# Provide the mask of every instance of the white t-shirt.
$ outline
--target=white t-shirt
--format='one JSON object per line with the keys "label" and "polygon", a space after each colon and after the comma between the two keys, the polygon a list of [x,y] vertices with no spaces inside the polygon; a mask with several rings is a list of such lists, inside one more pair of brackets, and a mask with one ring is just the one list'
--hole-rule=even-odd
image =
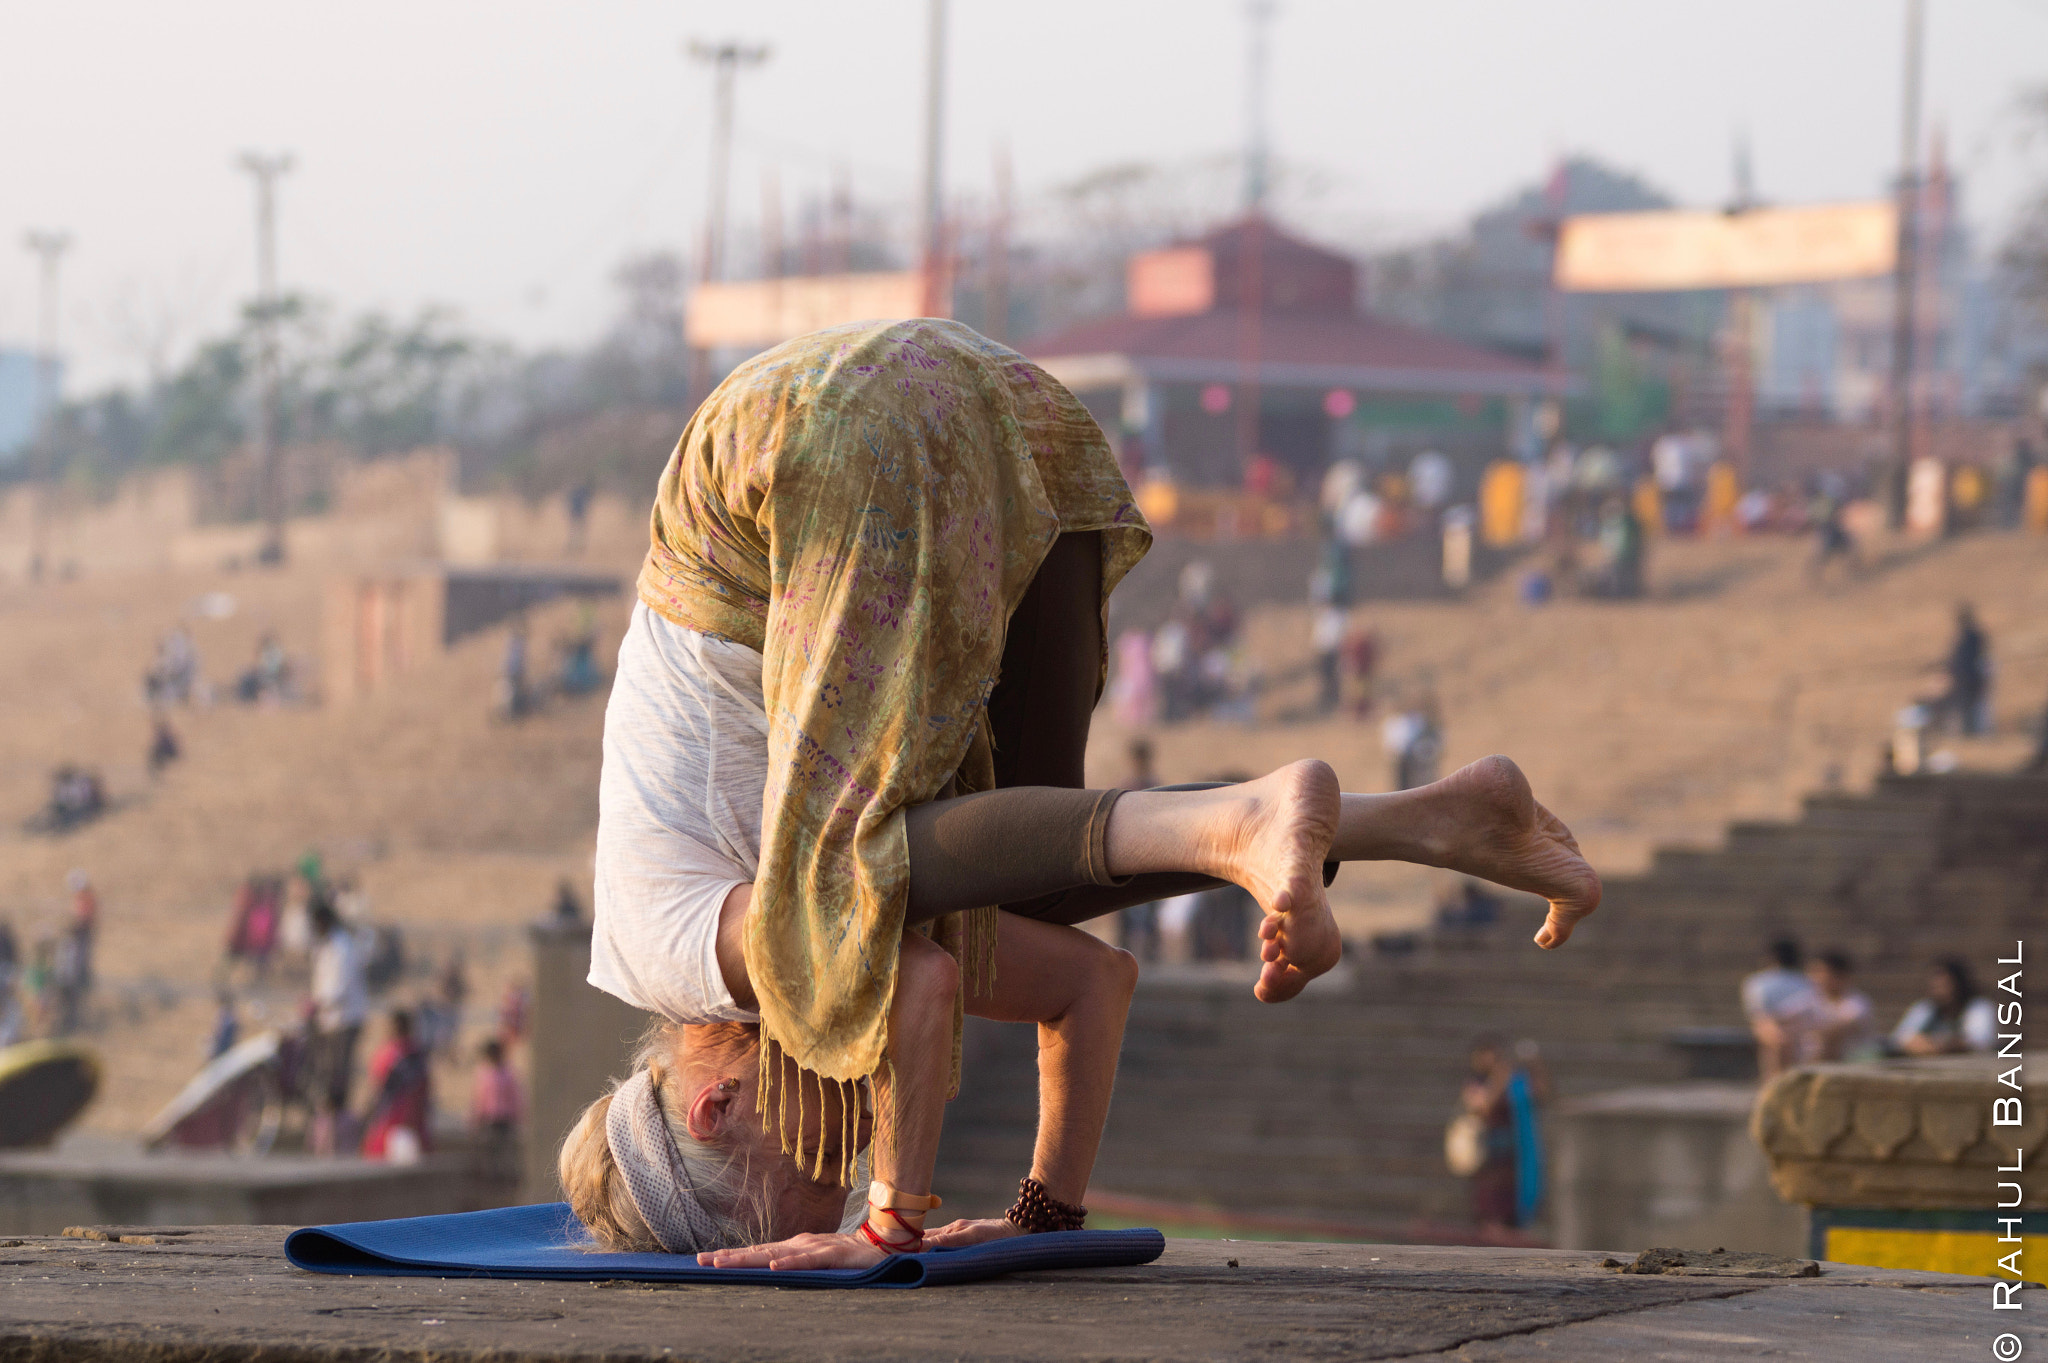
{"label": "white t-shirt", "polygon": [[1745,1012],[1752,1017],[1765,1016],[1783,1024],[1803,1025],[1811,1021],[1820,994],[1802,972],[1784,968],[1773,968],[1750,975],[1742,982],[1741,993]]}
{"label": "white t-shirt", "polygon": [[762,655],[746,647],[678,626],[638,603],[623,641],[605,718],[589,984],[679,1024],[759,1020],[737,1005],[724,982],[715,956],[719,911],[729,891],[757,877],[767,761],[768,726],[762,687]]}
{"label": "white t-shirt", "polygon": [[[1849,990],[1839,999],[1830,999],[1816,987],[1812,1004],[1812,1030],[1804,1039],[1802,1059],[1809,1062],[1831,1059],[1844,1060],[1864,1060],[1879,1041],[1879,1032],[1873,1007],[1868,997],[1859,991]],[[1837,1054],[1831,1057],[1824,1054],[1828,1031],[1839,1031]]]}
{"label": "white t-shirt", "polygon": [[362,1025],[371,1009],[366,975],[375,940],[372,931],[343,924],[336,927],[313,949],[310,991],[318,1010],[318,1021],[323,1028],[332,1029]]}
{"label": "white t-shirt", "polygon": [[1892,1035],[1893,1043],[1902,1050],[1910,1038],[1937,1031],[1952,1031],[1959,1036],[1966,1050],[1989,1054],[1997,1045],[1995,1010],[1990,999],[1978,997],[1965,1004],[1960,1017],[1951,1028],[1937,1028],[1936,1006],[1932,1000],[1922,999],[1910,1007]]}

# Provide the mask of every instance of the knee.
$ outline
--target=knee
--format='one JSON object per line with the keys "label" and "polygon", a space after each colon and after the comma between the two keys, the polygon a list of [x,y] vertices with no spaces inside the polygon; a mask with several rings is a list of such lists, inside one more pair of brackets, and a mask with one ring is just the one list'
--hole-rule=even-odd
{"label": "knee", "polygon": [[1105,944],[1099,955],[1096,968],[1101,977],[1102,989],[1112,992],[1126,1002],[1133,996],[1139,975],[1139,964],[1136,957],[1129,951]]}
{"label": "knee", "polygon": [[897,993],[899,998],[922,1008],[950,1007],[959,990],[959,967],[951,953],[919,934],[905,937],[898,965]]}

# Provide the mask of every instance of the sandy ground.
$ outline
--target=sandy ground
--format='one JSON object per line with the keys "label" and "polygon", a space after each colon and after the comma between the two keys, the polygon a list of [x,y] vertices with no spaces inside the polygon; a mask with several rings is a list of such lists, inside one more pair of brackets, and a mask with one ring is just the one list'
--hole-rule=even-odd
{"label": "sandy ground", "polygon": [[[56,931],[68,906],[63,877],[74,866],[91,873],[103,903],[95,1040],[107,1054],[108,1086],[87,1120],[98,1131],[134,1131],[195,1070],[213,1012],[212,990],[235,886],[252,870],[288,868],[309,847],[362,880],[376,919],[401,925],[423,969],[462,949],[471,971],[470,1042],[489,1029],[498,997],[525,970],[524,924],[546,910],[563,876],[588,894],[603,699],[566,702],[515,726],[493,721],[489,701],[505,635],[491,630],[428,662],[387,693],[349,706],[254,708],[223,702],[174,714],[187,756],[154,781],[143,766],[149,727],[138,684],[159,636],[181,617],[193,628],[207,675],[224,691],[266,627],[309,663],[318,638],[318,571],[291,570],[0,587],[0,910],[27,942]],[[1514,755],[1605,871],[1637,869],[1660,843],[1711,843],[1730,817],[1790,815],[1806,790],[1867,784],[1895,709],[1937,679],[1923,670],[1946,650],[1955,602],[1974,600],[1995,642],[1997,736],[1949,745],[1967,766],[2018,761],[2048,693],[2048,540],[1984,535],[1932,548],[1886,547],[1867,576],[1817,589],[1803,578],[1806,544],[1764,540],[1659,546],[1650,601],[1521,606],[1503,581],[1458,604],[1386,604],[1358,610],[1383,636],[1383,678],[1398,688],[1431,676],[1443,703],[1451,765],[1497,750]],[[1377,719],[1286,720],[1308,702],[1307,681],[1267,692],[1257,724],[1197,722],[1156,733],[1162,777],[1181,781],[1317,755],[1332,761],[1352,789],[1384,789],[1390,777]],[[1332,893],[1353,935],[1421,922],[1443,885],[1438,873],[1386,865],[1348,871]],[[63,839],[26,834],[20,825],[44,800],[49,770],[64,760],[100,766],[118,809]],[[1277,675],[1308,655],[1306,608],[1268,607],[1250,615],[1246,654]],[[1091,780],[1119,781],[1127,738],[1104,710],[1091,749]],[[603,656],[615,649],[628,608],[623,599],[600,612]],[[193,603],[211,590],[235,596],[231,619],[195,618]],[[291,1013],[296,991],[287,978],[263,996],[270,1021]],[[534,622],[537,662],[567,615],[542,613]],[[424,972],[399,984],[388,1001],[405,1002],[427,988]]]}

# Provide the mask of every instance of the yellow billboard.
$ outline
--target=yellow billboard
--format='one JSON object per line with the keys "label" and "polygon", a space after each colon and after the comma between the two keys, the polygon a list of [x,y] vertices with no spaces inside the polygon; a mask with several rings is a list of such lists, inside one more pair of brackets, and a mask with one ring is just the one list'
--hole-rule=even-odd
{"label": "yellow billboard", "polygon": [[1555,284],[1565,291],[1606,292],[1712,289],[1822,282],[1883,275],[1894,270],[1897,242],[1897,210],[1889,202],[1858,202],[1795,208],[1762,208],[1733,213],[1702,211],[1665,211],[1571,216],[1562,222],[1555,260]]}
{"label": "yellow billboard", "polygon": [[918,271],[805,276],[732,283],[698,284],[691,296],[685,327],[686,340],[694,347],[764,347],[823,328],[853,321],[902,319],[922,315],[923,277]]}

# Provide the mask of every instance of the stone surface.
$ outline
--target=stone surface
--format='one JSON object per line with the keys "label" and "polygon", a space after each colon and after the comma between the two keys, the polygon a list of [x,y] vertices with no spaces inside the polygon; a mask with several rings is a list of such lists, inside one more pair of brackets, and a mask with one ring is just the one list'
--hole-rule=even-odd
{"label": "stone surface", "polygon": [[[1841,1357],[1872,1361],[1948,1356],[1967,1335],[1988,1341],[1988,1292],[1981,1280],[1828,1265],[1817,1279],[1772,1280],[1625,1276],[1601,1267],[1598,1253],[1176,1240],[1157,1264],[1134,1268],[1026,1274],[986,1283],[918,1291],[817,1292],[768,1288],[330,1277],[297,1272],[282,1258],[283,1227],[198,1227],[154,1244],[48,1236],[0,1247],[0,1359],[137,1361],[539,1359],[679,1360],[832,1359],[1410,1359]],[[1854,1352],[1832,1352],[1842,1339],[1858,1341]]]}
{"label": "stone surface", "polygon": [[[1784,1199],[1812,1206],[1867,1206],[1937,1210],[1988,1206],[2001,1175],[1995,1168],[2015,1163],[2015,1150],[2025,1151],[2021,1206],[2029,1211],[2048,1208],[2048,1107],[2048,1082],[2030,1082],[2018,1093],[1997,1080],[2022,1062],[1984,1057],[1954,1057],[1873,1064],[1808,1066],[1778,1077],[1760,1095],[1753,1122],[1754,1137],[1770,1160],[1772,1181]],[[1994,1099],[2023,1097],[2024,1124],[2007,1127],[1990,1126]]]}

